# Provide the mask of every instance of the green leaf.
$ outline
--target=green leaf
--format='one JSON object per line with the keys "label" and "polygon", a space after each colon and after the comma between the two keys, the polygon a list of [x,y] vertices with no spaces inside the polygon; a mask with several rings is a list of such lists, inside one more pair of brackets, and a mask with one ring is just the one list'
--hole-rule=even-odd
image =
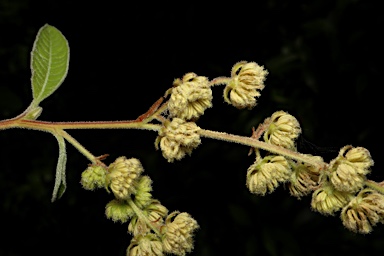
{"label": "green leaf", "polygon": [[56,171],[55,183],[51,201],[53,202],[58,198],[59,198],[64,194],[66,187],[66,160],[67,162],[66,146],[65,141],[63,137],[55,134],[55,136],[58,142],[59,148],[59,155],[57,164]]}
{"label": "green leaf", "polygon": [[52,26],[45,24],[39,31],[36,37],[31,54],[31,67],[32,75],[31,80],[34,104],[37,105],[43,100],[52,94],[62,83],[67,75],[69,64],[69,47],[68,42],[59,30]]}

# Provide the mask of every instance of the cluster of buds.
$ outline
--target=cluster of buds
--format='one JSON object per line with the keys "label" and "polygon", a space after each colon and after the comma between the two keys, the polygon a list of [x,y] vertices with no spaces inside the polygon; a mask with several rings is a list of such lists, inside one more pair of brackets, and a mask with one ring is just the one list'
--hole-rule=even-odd
{"label": "cluster of buds", "polygon": [[254,62],[241,61],[232,66],[231,77],[218,78],[211,81],[206,77],[198,75],[194,73],[187,73],[181,78],[174,79],[173,87],[166,91],[165,97],[170,96],[167,105],[169,116],[163,123],[163,127],[159,131],[159,135],[155,142],[156,149],[160,148],[164,157],[170,162],[182,159],[186,154],[190,155],[193,149],[197,147],[200,143],[200,138],[198,132],[199,128],[195,123],[207,108],[212,108],[212,93],[211,86],[219,84],[225,84],[224,95],[224,100],[239,109],[246,108],[252,109],[256,104],[256,97],[261,96],[260,92],[264,87],[264,82],[268,73],[265,69]]}
{"label": "cluster of buds", "polygon": [[[127,250],[127,256],[133,256],[150,255],[161,256],[167,254],[173,254],[181,256],[192,251],[194,247],[193,244],[193,237],[195,230],[199,228],[199,226],[196,221],[188,213],[175,211],[166,216],[165,215],[161,208],[166,208],[159,204],[160,208],[157,212],[156,206],[150,211],[146,210],[145,213],[148,219],[151,223],[151,228],[140,218],[132,219],[132,220],[129,226],[129,231],[134,234],[135,234]],[[150,228],[155,229],[155,233],[150,232]]]}
{"label": "cluster of buds", "polygon": [[170,96],[167,106],[171,120],[168,119],[164,121],[155,142],[155,147],[162,150],[162,156],[170,162],[182,159],[186,154],[190,155],[193,149],[197,147],[201,142],[198,132],[200,128],[196,125],[195,121],[204,113],[206,109],[212,107],[212,92],[208,77],[198,76],[194,73],[186,73],[181,80],[178,78],[174,80],[173,87],[167,90],[164,97]]}
{"label": "cluster of buds", "polygon": [[81,179],[81,183],[85,189],[92,190],[99,188],[105,188],[108,192],[111,190],[115,198],[108,203],[105,208],[106,217],[116,222],[124,223],[129,222],[128,227],[128,231],[133,237],[127,251],[127,256],[154,255],[160,256],[170,253],[177,255],[184,255],[193,250],[193,237],[195,230],[199,228],[197,222],[186,212],[181,213],[177,211],[168,214],[168,209],[157,200],[152,198],[152,180],[147,176],[141,175],[144,170],[139,160],[134,158],[119,157],[107,167],[100,164],[90,165],[82,174]]}
{"label": "cluster of buds", "polygon": [[[258,149],[255,149],[256,153],[256,161],[248,168],[247,175],[246,184],[250,192],[261,195],[272,192],[277,188],[279,184],[289,182],[289,188],[292,194],[298,197],[308,193],[315,185],[315,174],[310,172],[310,167],[304,164],[298,164],[282,155],[268,155],[262,159]],[[256,131],[255,134],[260,137],[263,132],[264,134],[263,138],[266,143],[288,149],[296,149],[295,142],[301,131],[299,123],[295,117],[283,111],[277,111],[270,117],[265,120],[263,125],[257,130],[262,129],[262,131]]]}
{"label": "cluster of buds", "polygon": [[[287,182],[290,194],[300,199],[302,197],[312,193],[311,206],[313,210],[326,215],[332,215],[341,210],[341,218],[344,226],[353,231],[360,233],[369,233],[375,224],[384,222],[384,195],[374,191],[364,189],[366,177],[374,163],[368,150],[361,147],[353,147],[349,145],[341,149],[337,157],[330,162],[325,170],[321,170],[315,166],[307,163],[288,159],[282,156],[271,155],[261,158],[259,154],[254,164],[249,167],[247,174],[247,186],[252,193],[262,195],[273,192],[279,184]],[[262,127],[264,134],[263,138],[266,143],[272,144],[288,150],[296,151],[295,141],[301,133],[301,128],[296,118],[283,111],[277,111],[271,117],[266,119]],[[302,155],[309,159],[313,159],[313,162],[324,162],[320,156]]]}
{"label": "cluster of buds", "polygon": [[[341,219],[344,226],[352,231],[365,234],[370,232],[377,223],[384,223],[384,195],[373,189],[366,188],[367,175],[373,165],[373,161],[368,150],[361,147],[346,146],[341,149],[338,156],[326,165],[320,156],[305,155],[297,152],[296,141],[301,133],[300,124],[295,117],[283,111],[276,111],[253,133],[252,138],[261,139],[273,149],[262,157],[259,149],[255,149],[256,161],[247,169],[246,184],[251,193],[263,196],[274,191],[282,183],[287,184],[290,194],[298,199],[312,193],[311,205],[312,209],[325,215],[332,215],[341,210]],[[134,236],[126,252],[128,256],[150,255],[161,256],[167,254],[184,255],[193,250],[193,236],[199,225],[188,213],[176,211],[169,213],[167,208],[157,200],[152,198],[151,178],[141,175],[144,170],[139,160],[132,158],[120,157],[107,167],[101,164],[90,165],[82,174],[81,181],[84,188],[90,190],[103,187],[114,194],[115,198],[106,205],[105,212],[107,218],[123,223],[129,222],[127,231]],[[180,79],[175,79],[172,87],[166,91],[165,97],[170,96],[166,106],[170,115],[157,118],[162,124],[155,142],[156,149],[161,149],[163,157],[170,162],[182,159],[185,155],[189,155],[201,144],[200,135],[202,131],[195,123],[207,109],[212,107],[212,93],[211,86],[217,84],[225,84],[224,101],[239,109],[252,108],[256,105],[256,98],[261,95],[260,91],[264,89],[264,82],[268,73],[265,69],[254,62],[241,61],[233,65],[230,78],[218,78],[210,82],[207,77],[199,76],[194,73],[187,73]],[[312,163],[323,163],[322,167]]]}
{"label": "cluster of buds", "polygon": [[[256,161],[248,168],[246,184],[251,192],[260,195],[273,192],[280,183],[288,183],[288,188],[291,195],[300,198],[312,193],[311,205],[312,209],[325,215],[332,215],[341,210],[341,217],[343,225],[354,232],[366,234],[372,231],[372,227],[379,223],[384,223],[384,195],[375,190],[366,188],[366,177],[374,163],[368,150],[362,147],[353,147],[349,145],[341,148],[337,157],[325,165],[325,170],[304,161],[289,159],[279,155],[268,155],[262,158],[258,149],[255,149],[256,155]],[[265,142],[282,148],[282,155],[285,150],[297,151],[295,141],[301,133],[300,125],[296,118],[283,111],[277,111],[261,125],[252,137],[260,137],[263,132],[263,138]],[[323,162],[322,157],[300,154],[311,162]]]}
{"label": "cluster of buds", "polygon": [[315,190],[312,196],[312,207],[314,210],[324,214],[332,214],[347,205],[354,197],[356,193],[364,187],[364,183],[366,179],[366,175],[370,172],[369,168],[373,165],[373,161],[369,153],[365,148],[359,147],[345,146],[339,151],[339,155],[331,161],[327,169],[323,172],[319,188]]}
{"label": "cluster of buds", "polygon": [[128,232],[132,234],[134,238],[127,250],[127,256],[152,255],[162,255],[167,254],[184,255],[187,253],[192,251],[194,247],[194,243],[193,239],[194,233],[199,227],[195,219],[192,218],[188,213],[184,212],[181,213],[177,211],[168,214],[168,210],[157,200],[152,200],[152,202],[143,209],[141,209],[140,214],[133,216],[128,226]]}
{"label": "cluster of buds", "polygon": [[366,234],[372,231],[372,227],[380,222],[384,223],[384,195],[374,190],[365,188],[366,175],[370,173],[370,169],[374,163],[368,150],[361,147],[353,147],[349,145],[342,148],[339,152],[338,156],[330,162],[327,169],[322,173],[319,187],[313,192],[311,204],[312,209],[326,215],[332,215],[341,209],[340,217],[344,226],[354,232]]}

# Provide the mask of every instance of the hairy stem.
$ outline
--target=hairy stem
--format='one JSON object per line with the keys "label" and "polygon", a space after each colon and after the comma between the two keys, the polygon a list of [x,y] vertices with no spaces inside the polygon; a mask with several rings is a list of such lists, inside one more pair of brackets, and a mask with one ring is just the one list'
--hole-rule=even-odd
{"label": "hairy stem", "polygon": [[226,133],[201,129],[199,130],[199,134],[204,137],[236,143],[248,146],[265,150],[274,153],[281,155],[303,162],[310,164],[316,167],[321,170],[325,168],[327,164],[321,161],[317,161],[312,158],[300,153],[293,151],[277,146],[263,142],[253,138],[245,137]]}
{"label": "hairy stem", "polygon": [[57,133],[59,134],[71,144],[81,153],[87,158],[94,164],[96,164],[96,163],[104,165],[100,160],[91,153],[75,139],[65,131],[63,130],[58,130]]}
{"label": "hairy stem", "polygon": [[370,180],[366,180],[365,183],[365,185],[381,193],[382,194],[384,194],[384,187],[377,183],[377,182]]}
{"label": "hairy stem", "polygon": [[225,85],[229,83],[231,79],[230,77],[218,77],[210,81],[210,85],[212,86],[217,85]]}
{"label": "hairy stem", "polygon": [[159,130],[160,126],[156,124],[152,124],[144,123],[137,121],[133,120],[123,121],[104,121],[82,122],[51,122],[34,120],[14,119],[9,119],[7,120],[0,121],[0,129],[21,128],[34,129],[32,130],[50,131],[56,129],[62,129],[60,130],[69,129],[137,129],[152,130],[156,131]]}

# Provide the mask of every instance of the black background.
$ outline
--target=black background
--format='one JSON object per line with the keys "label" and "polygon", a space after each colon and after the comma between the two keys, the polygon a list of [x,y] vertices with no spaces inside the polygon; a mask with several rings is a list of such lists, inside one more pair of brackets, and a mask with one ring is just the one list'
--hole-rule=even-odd
{"label": "black background", "polygon": [[[212,4],[183,1],[183,3],[159,2],[97,2],[62,1],[0,0],[0,119],[11,118],[22,112],[31,102],[29,57],[37,31],[46,23],[58,28],[69,41],[71,58],[68,76],[62,86],[50,97],[42,102],[43,113],[39,119],[49,121],[133,120],[141,114],[171,86],[174,79],[190,71],[212,79],[218,76],[229,76],[232,65],[241,60],[254,61],[268,69],[267,85],[253,110],[238,110],[223,102],[221,87],[215,87],[213,105],[197,123],[202,128],[250,136],[252,128],[275,111],[284,110],[295,116],[301,124],[303,132],[298,144],[300,152],[321,155],[328,161],[335,157],[342,146],[349,144],[369,148],[375,163],[370,179],[383,181],[382,143],[382,99],[381,88],[383,15],[376,1],[319,0],[313,1],[261,1]],[[384,228],[379,224],[370,235],[358,235],[345,230],[338,216],[326,217],[310,210],[310,196],[297,201],[282,185],[273,193],[264,197],[252,195],[245,186],[246,170],[255,158],[247,156],[248,147],[202,138],[202,144],[191,156],[170,164],[154,149],[155,132],[128,130],[70,130],[70,134],[95,155],[109,154],[107,164],[121,155],[139,158],[153,181],[153,195],[169,209],[189,212],[200,223],[200,229],[196,234],[194,255],[338,255],[351,253],[355,255],[382,255]],[[29,130],[12,129],[0,132],[0,174],[1,232],[0,255],[74,255],[124,255],[131,238],[126,224],[114,223],[104,217],[104,206],[113,198],[103,190],[90,192],[83,189],[78,181],[89,161],[68,143],[67,192],[55,203],[50,202],[58,153],[56,139],[50,134]]]}

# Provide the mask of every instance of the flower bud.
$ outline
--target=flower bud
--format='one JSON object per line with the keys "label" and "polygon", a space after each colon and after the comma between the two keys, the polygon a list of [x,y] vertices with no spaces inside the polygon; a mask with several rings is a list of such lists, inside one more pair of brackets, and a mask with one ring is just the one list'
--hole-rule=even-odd
{"label": "flower bud", "polygon": [[193,122],[186,122],[185,120],[178,118],[174,118],[171,122],[167,121],[163,123],[163,127],[159,131],[159,135],[155,142],[155,146],[158,150],[159,143],[163,155],[169,162],[173,162],[175,159],[178,160],[182,159],[186,154],[190,155],[193,149],[197,147],[201,143],[200,136],[197,132],[201,129]]}
{"label": "flower bud", "polygon": [[151,185],[152,181],[148,176],[142,176],[138,182],[135,195],[134,200],[135,205],[141,209],[145,208],[145,207],[151,203],[152,199],[152,194],[150,193],[152,189]]}
{"label": "flower bud", "polygon": [[195,120],[203,114],[206,109],[212,107],[212,91],[209,85],[209,81],[206,77],[198,76],[194,73],[186,73],[182,79],[176,79],[173,83],[173,87],[166,92],[166,97],[168,93],[172,93],[168,102],[168,109],[171,117],[175,117],[180,118],[186,120]]}
{"label": "flower bud", "polygon": [[340,151],[338,157],[331,161],[329,166],[331,182],[338,190],[347,192],[354,193],[362,189],[364,185],[366,179],[366,175],[370,172],[369,168],[373,165],[373,161],[370,156],[369,151],[364,148],[360,147],[354,148],[351,146],[344,146]]}
{"label": "flower bud", "polygon": [[168,213],[168,209],[159,202],[161,201],[156,200],[152,200],[150,204],[144,209],[150,213],[149,216],[153,212],[157,213],[160,217],[165,218],[165,217]]}
{"label": "flower bud", "polygon": [[200,227],[195,220],[186,212],[180,213],[176,211],[170,214],[167,218],[164,225],[161,230],[162,234],[162,239],[164,251],[168,253],[172,253],[178,255],[184,255],[188,252],[191,252],[193,249],[193,232]]}
{"label": "flower bud", "polygon": [[[319,180],[319,172],[313,166],[306,163],[299,163],[294,169],[290,178],[290,182],[288,186],[291,195],[296,197],[299,199],[302,197],[307,195],[313,191],[317,187]],[[322,158],[318,156],[313,157],[322,162]]]}
{"label": "flower bud", "polygon": [[345,154],[345,158],[353,165],[358,168],[367,170],[365,172],[369,172],[368,168],[372,167],[374,164],[374,162],[371,157],[370,152],[366,149],[362,147],[358,147],[346,146],[341,150],[341,155]]}
{"label": "flower bud", "polygon": [[[142,215],[146,217],[151,223],[152,221],[152,226],[156,226],[160,229],[164,222],[164,219],[168,212],[167,208],[162,205],[161,204],[158,200],[151,200],[150,204],[148,204],[146,208],[142,210]],[[128,232],[134,235],[135,236],[139,235],[143,235],[149,232],[150,232],[151,228],[147,223],[145,219],[140,216],[137,216],[133,217],[128,226]]]}
{"label": "flower bud", "polygon": [[144,235],[149,233],[151,229],[148,225],[145,219],[144,219],[139,216],[134,216],[131,220],[128,226],[128,232],[132,234],[134,236]]}
{"label": "flower bud", "polygon": [[144,236],[142,235],[135,236],[131,241],[131,243],[127,249],[127,256],[163,256],[163,248],[162,243],[156,235],[152,234],[148,234]]}
{"label": "flower bud", "polygon": [[261,96],[260,92],[264,87],[264,81],[268,73],[265,69],[254,62],[241,61],[237,63],[232,67],[231,74],[231,80],[227,85],[224,90],[224,99],[227,103],[232,105],[239,109],[247,108],[249,109],[253,108],[256,104],[256,97]]}
{"label": "flower bud", "polygon": [[350,201],[348,205],[344,207],[341,213],[341,219],[345,227],[354,232],[359,233],[366,234],[371,232],[373,227],[379,222],[384,223],[384,195],[377,192],[371,189],[365,189],[360,191],[358,195]]}
{"label": "flower bud", "polygon": [[135,213],[134,212],[132,208],[124,201],[114,199],[107,204],[105,208],[105,213],[107,217],[107,218],[111,219],[115,222],[119,221],[123,223],[127,222],[129,218],[133,217]]}
{"label": "flower bud", "polygon": [[254,193],[260,195],[264,195],[268,192],[269,193],[273,192],[278,186],[280,182],[284,182],[288,181],[291,175],[291,169],[289,164],[287,160],[282,156],[268,156],[263,159],[257,161],[248,168],[246,184],[251,193]]}
{"label": "flower bud", "polygon": [[80,182],[85,190],[93,190],[97,188],[100,188],[105,187],[106,181],[106,175],[107,169],[99,165],[90,165],[81,175],[81,180]]}
{"label": "flower bud", "polygon": [[141,174],[144,170],[139,160],[134,158],[128,159],[124,156],[116,159],[108,168],[109,173],[107,175],[107,180],[110,187],[116,198],[121,199],[128,199],[130,195],[136,191],[136,182]]}
{"label": "flower bud", "polygon": [[289,149],[295,149],[295,141],[301,133],[301,129],[299,123],[295,117],[283,111],[274,112],[270,118],[271,120],[269,127],[266,130],[264,134],[264,141],[271,144],[283,147]]}
{"label": "flower bud", "polygon": [[332,215],[346,205],[353,197],[353,195],[349,193],[336,190],[333,186],[329,181],[324,181],[319,188],[314,191],[312,195],[312,199],[311,204],[312,209],[325,215]]}

